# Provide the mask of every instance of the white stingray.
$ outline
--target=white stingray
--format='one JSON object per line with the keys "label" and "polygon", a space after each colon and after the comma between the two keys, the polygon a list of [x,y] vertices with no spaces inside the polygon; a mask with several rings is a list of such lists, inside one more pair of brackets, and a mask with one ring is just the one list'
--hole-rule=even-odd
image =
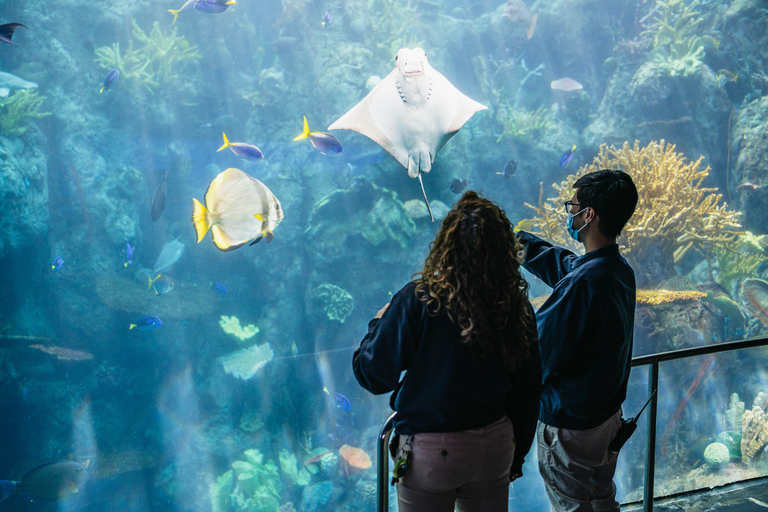
{"label": "white stingray", "polygon": [[[437,152],[475,113],[488,108],[461,93],[444,76],[429,65],[425,52],[419,47],[412,49],[401,48],[395,57],[395,68],[359,103],[343,116],[329,126],[328,130],[341,129],[354,130],[370,138],[380,145],[406,169],[411,177],[421,179],[421,174],[429,172]],[[424,193],[428,209],[429,204]]]}

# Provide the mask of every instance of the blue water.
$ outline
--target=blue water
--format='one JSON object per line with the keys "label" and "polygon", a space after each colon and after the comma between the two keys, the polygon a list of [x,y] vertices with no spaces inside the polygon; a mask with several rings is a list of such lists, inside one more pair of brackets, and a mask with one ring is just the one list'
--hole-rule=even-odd
{"label": "blue water", "polygon": [[[359,388],[351,372],[351,356],[373,315],[420,268],[439,224],[424,216],[420,184],[375,142],[350,130],[333,131],[345,149],[343,155],[323,155],[306,140],[294,142],[306,115],[311,131],[322,131],[366,96],[372,83],[390,73],[398,48],[422,46],[431,64],[465,95],[490,108],[475,114],[441,150],[422,182],[434,212],[446,211],[458,197],[449,190],[454,178],[503,206],[513,223],[536,216],[541,186],[544,200],[558,196],[553,188],[593,162],[601,146],[666,141],[691,162],[702,156],[709,171],[702,184],[740,215],[741,226],[757,237],[768,233],[763,195],[768,84],[764,35],[766,12],[754,2],[693,4],[697,25],[675,36],[701,50],[683,71],[674,71],[673,43],[657,38],[662,7],[652,0],[508,2],[440,0],[239,1],[218,15],[185,9],[174,24],[168,9],[179,9],[181,2],[64,2],[28,0],[3,3],[0,23],[21,22],[10,44],[0,43],[0,70],[38,85],[0,98],[0,479],[15,479],[44,462],[70,459],[88,465],[89,482],[57,503],[21,494],[0,503],[0,511],[77,510],[174,511],[375,510],[376,434],[389,413],[387,396],[373,397]],[[766,277],[765,264],[748,265],[733,281],[721,279],[728,267],[705,242],[676,262],[671,259],[679,232],[653,234],[645,254],[630,252],[640,288],[654,288],[676,275],[687,276],[700,290],[724,292],[747,318],[738,330],[717,307],[699,302],[663,310],[638,305],[635,354],[766,334],[767,319],[754,304],[768,304],[759,282],[749,296],[739,282]],[[286,213],[270,241],[222,253],[207,238],[198,244],[190,221],[193,198],[203,201],[210,180],[232,166],[266,184]],[[659,459],[659,481],[671,481],[692,471],[690,447],[697,438],[719,434],[731,392],[747,403],[768,388],[758,353],[748,366],[743,356],[728,358],[695,389],[682,415],[659,427],[659,438],[671,422],[669,452]],[[621,501],[638,500],[642,491],[646,433],[641,429],[620,458],[617,483]],[[538,471],[534,444],[521,478],[510,489],[510,510],[549,510]],[[698,362],[668,368],[659,397],[662,417],[671,418],[699,370]],[[175,283],[172,291],[157,297],[138,273],[153,267],[164,245],[177,239],[185,249],[166,275]],[[227,356],[268,343],[273,355],[249,376],[225,371]],[[345,444],[365,450],[374,464],[349,476],[338,450]],[[247,162],[221,146],[225,132],[230,141],[257,145],[266,157]],[[646,395],[645,372],[633,373],[625,414],[638,410]],[[219,326],[222,314],[258,328],[258,334],[242,341]],[[151,222],[151,201],[167,168],[167,198],[161,218]],[[148,314],[162,318],[160,329],[138,332],[127,327]],[[742,259],[763,253],[733,238],[727,243]],[[577,81],[582,89],[561,92],[549,85],[562,77]],[[562,170],[559,158],[575,144],[578,148],[570,165]],[[101,94],[104,79],[116,65],[121,75]],[[531,280],[531,298],[549,293],[544,284]],[[519,162],[514,177],[500,175],[509,159]],[[124,244],[134,246],[133,264],[124,267]],[[334,392],[348,398],[351,410],[338,407]],[[13,110],[35,98],[42,101],[36,109]],[[259,450],[261,462],[248,462],[247,450]],[[54,273],[50,268],[56,256],[66,263]],[[120,63],[107,55],[119,43]],[[336,304],[322,290],[346,297]],[[222,283],[229,292],[217,293],[211,283]],[[562,237],[565,216],[554,224]]]}

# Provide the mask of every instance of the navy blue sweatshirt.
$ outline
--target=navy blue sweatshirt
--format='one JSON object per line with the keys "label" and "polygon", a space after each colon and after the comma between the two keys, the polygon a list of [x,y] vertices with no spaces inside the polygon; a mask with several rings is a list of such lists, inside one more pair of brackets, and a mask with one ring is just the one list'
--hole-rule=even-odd
{"label": "navy blue sweatshirt", "polygon": [[539,418],[543,423],[560,428],[582,430],[597,427],[618,411],[625,398],[631,363],[636,290],[634,272],[619,253],[618,245],[604,247],[579,256],[566,249],[557,247],[529,233],[519,232],[519,238],[526,250],[524,267],[553,289],[552,294],[536,313],[542,364],[542,392]]}
{"label": "navy blue sweatshirt", "polygon": [[[397,413],[394,424],[396,432],[407,435],[428,432],[456,432],[490,425],[507,414],[512,421],[516,440],[515,460],[512,467],[519,470],[530,447],[535,433],[539,405],[541,369],[537,343],[533,343],[532,357],[513,372],[507,372],[499,360],[478,355],[470,345],[461,342],[460,330],[444,311],[437,315],[429,315],[424,302],[417,298],[415,283],[409,283],[395,295],[381,319],[370,321],[368,332],[353,357],[354,374],[362,387],[377,395],[394,391],[389,403]],[[507,325],[510,332],[521,326]]]}

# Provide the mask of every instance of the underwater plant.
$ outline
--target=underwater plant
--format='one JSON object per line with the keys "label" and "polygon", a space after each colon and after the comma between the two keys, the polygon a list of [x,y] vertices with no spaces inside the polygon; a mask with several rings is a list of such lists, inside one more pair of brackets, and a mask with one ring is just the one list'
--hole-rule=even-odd
{"label": "underwater plant", "polygon": [[[95,50],[96,61],[102,69],[118,69],[123,77],[130,80],[146,88],[151,94],[159,87],[177,79],[180,72],[188,64],[201,58],[196,46],[191,44],[182,36],[177,36],[177,26],[167,34],[162,31],[158,22],[154,22],[152,30],[147,35],[133,19],[133,38],[128,49],[122,56],[118,43],[105,47],[100,47]],[[137,44],[134,48],[134,40]]]}
{"label": "underwater plant", "polygon": [[741,278],[758,277],[758,270],[761,265],[768,261],[768,259],[764,254],[765,250],[757,241],[757,237],[748,231],[739,235],[733,248],[718,248],[714,250],[714,254],[718,270],[713,279],[731,293],[733,293],[738,282]]}
{"label": "underwater plant", "polygon": [[497,138],[496,143],[500,142],[503,138],[511,138],[522,143],[530,143],[535,137],[548,129],[550,125],[548,110],[543,105],[536,110],[531,112],[519,109],[510,109],[508,105],[506,109],[501,109],[500,113],[506,113],[506,116],[501,120],[503,125],[503,131]]}
{"label": "underwater plant", "polygon": [[42,111],[41,106],[46,97],[37,94],[37,92],[27,89],[23,89],[15,92],[4,98],[0,98],[0,133],[10,136],[18,136],[22,135],[26,132],[27,128],[25,121],[29,119],[40,118],[51,115],[51,113]]}
{"label": "underwater plant", "polygon": [[697,252],[706,259],[713,258],[715,250],[735,251],[741,234],[739,219],[741,213],[729,209],[716,189],[701,186],[702,182],[708,175],[710,168],[700,169],[703,157],[690,163],[681,153],[675,153],[675,145],[654,141],[641,148],[637,140],[632,147],[627,142],[620,148],[603,144],[593,162],[581,168],[559,184],[552,184],[557,196],[543,200],[543,184],[540,192],[539,207],[524,203],[537,213],[536,217],[523,221],[531,223],[531,230],[558,244],[576,250],[580,248],[570,237],[566,230],[562,205],[573,193],[572,186],[580,176],[601,169],[621,169],[631,175],[638,190],[639,201],[635,212],[625,227],[619,240],[622,252],[636,271],[647,268],[652,260],[662,267],[654,272],[668,275],[655,276],[662,278],[676,274],[673,267],[691,251]]}

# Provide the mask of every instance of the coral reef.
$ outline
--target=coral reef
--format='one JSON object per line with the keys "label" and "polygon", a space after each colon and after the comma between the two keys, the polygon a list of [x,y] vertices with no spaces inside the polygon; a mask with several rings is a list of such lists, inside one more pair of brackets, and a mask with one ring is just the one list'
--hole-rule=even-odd
{"label": "coral reef", "polygon": [[328,318],[343,323],[354,308],[353,297],[345,290],[337,286],[327,283],[318,286],[315,292],[315,296],[323,303],[324,310]]}
{"label": "coral reef", "polygon": [[324,481],[313,485],[304,487],[303,491],[301,511],[304,512],[315,512],[330,501],[333,490],[333,485],[331,481]]}
{"label": "coral reef", "polygon": [[239,319],[234,316],[229,317],[222,315],[220,319],[219,324],[225,333],[233,335],[241,342],[254,336],[259,332],[259,328],[252,324],[249,324],[244,327],[241,327]]}
{"label": "coral reef", "polygon": [[216,301],[212,301],[210,296],[205,287],[186,287],[174,293],[161,296],[157,296],[136,280],[129,279],[116,274],[106,273],[96,279],[95,286],[96,293],[101,302],[111,309],[136,314],[145,314],[150,313],[164,319],[176,319],[189,320],[215,311],[219,307]]}
{"label": "coral reef", "polygon": [[698,9],[698,0],[693,0],[687,4],[685,0],[657,0],[655,11],[656,15],[645,34],[653,35],[654,47],[654,60],[660,69],[670,76],[687,76],[695,72],[697,67],[701,65],[705,54],[705,49],[700,34],[701,30],[699,26],[703,19]]}
{"label": "coral reef", "polygon": [[718,468],[722,465],[728,463],[730,459],[730,454],[727,446],[719,442],[715,442],[706,447],[703,457],[706,464],[712,468]]}
{"label": "coral reef", "polygon": [[726,430],[741,433],[742,429],[742,417],[745,410],[745,406],[744,402],[740,401],[737,393],[732,393],[730,397],[729,405],[726,410],[725,423]]}
{"label": "coral reef", "polygon": [[768,282],[761,279],[752,278],[743,280],[741,288],[740,300],[741,304],[747,312],[762,323],[763,325],[768,327]]}
{"label": "coral reef", "polygon": [[627,142],[619,149],[602,145],[592,164],[584,166],[559,184],[552,184],[558,195],[543,202],[543,185],[538,207],[525,203],[538,214],[530,221],[534,231],[557,244],[577,249],[576,243],[568,236],[563,219],[562,204],[572,196],[572,184],[582,175],[601,169],[621,169],[631,175],[638,189],[639,199],[636,211],[625,227],[619,240],[622,252],[637,272],[639,283],[656,282],[675,273],[674,268],[692,249],[706,258],[712,257],[715,249],[732,250],[740,234],[739,212],[730,210],[726,204],[721,204],[722,195],[714,193],[717,189],[701,187],[702,180],[708,176],[710,168],[700,169],[702,158],[688,163],[683,155],[675,152],[675,145],[653,141],[641,148],[637,140],[632,148]]}
{"label": "coral reef", "polygon": [[766,446],[768,446],[768,417],[764,409],[767,398],[765,392],[760,392],[754,399],[751,410],[746,410],[742,417],[742,436],[741,445],[742,461],[746,464],[750,464],[759,458]]}
{"label": "coral reef", "polygon": [[[109,70],[115,68],[121,72],[121,78],[133,81],[153,93],[161,86],[177,80],[178,76],[187,65],[200,59],[200,55],[195,45],[191,45],[184,37],[177,35],[177,26],[173,28],[169,34],[163,33],[158,22],[154,22],[152,30],[147,35],[133,19],[133,38],[128,49],[122,56],[117,42],[110,47],[102,47],[95,49],[96,61],[102,69]],[[134,40],[137,44],[134,48]]]}
{"label": "coral reef", "polygon": [[765,207],[768,203],[768,155],[768,96],[763,96],[748,103],[742,108],[733,111],[732,124],[729,141],[729,159],[730,169],[727,175],[729,191],[736,202],[744,213],[743,222],[746,230],[756,234],[768,234],[768,211]]}
{"label": "coral reef", "polygon": [[503,127],[503,131],[497,138],[497,143],[506,138],[515,140],[521,143],[530,143],[538,136],[549,129],[550,125],[550,118],[549,111],[544,105],[533,111],[528,111],[517,109],[503,108],[499,110],[499,120]]}
{"label": "coral reef", "polygon": [[636,293],[636,303],[642,305],[654,305],[665,304],[675,302],[695,301],[706,297],[707,292],[691,291],[684,291],[656,290],[638,289]]}
{"label": "coral reef", "polygon": [[281,470],[285,478],[287,478],[292,485],[304,486],[308,484],[311,478],[309,471],[303,467],[299,468],[296,455],[287,451],[289,450],[282,449],[279,454],[279,461]]}
{"label": "coral reef", "polygon": [[0,132],[6,136],[19,136],[24,134],[27,130],[26,121],[30,119],[42,118],[52,114],[41,110],[42,103],[45,101],[46,97],[40,95],[36,92],[28,89],[23,89],[15,92],[4,98],[0,98]]}
{"label": "coral reef", "polygon": [[271,459],[263,463],[264,455],[256,449],[251,449],[244,452],[245,460],[237,460],[232,463],[232,469],[217,478],[216,482],[210,485],[209,493],[213,512],[224,512],[230,510],[235,510],[245,512],[275,512],[280,505],[282,487],[277,467]]}
{"label": "coral reef", "polygon": [[[411,218],[415,220],[428,218],[429,212],[425,203],[422,199],[412,199],[404,203],[404,206]],[[450,209],[446,204],[438,200],[430,201],[430,207],[433,217],[436,221],[441,220],[446,216]]]}
{"label": "coral reef", "polygon": [[273,358],[274,354],[268,342],[261,345],[254,345],[250,347],[233,352],[219,358],[219,360],[223,366],[226,373],[243,380],[247,380],[254,376],[258,370]]}
{"label": "coral reef", "polygon": [[717,270],[713,279],[731,293],[735,292],[736,286],[741,279],[758,277],[758,270],[768,259],[765,255],[765,250],[760,243],[760,239],[748,231],[740,235],[732,248],[727,249],[716,249],[714,253]]}

